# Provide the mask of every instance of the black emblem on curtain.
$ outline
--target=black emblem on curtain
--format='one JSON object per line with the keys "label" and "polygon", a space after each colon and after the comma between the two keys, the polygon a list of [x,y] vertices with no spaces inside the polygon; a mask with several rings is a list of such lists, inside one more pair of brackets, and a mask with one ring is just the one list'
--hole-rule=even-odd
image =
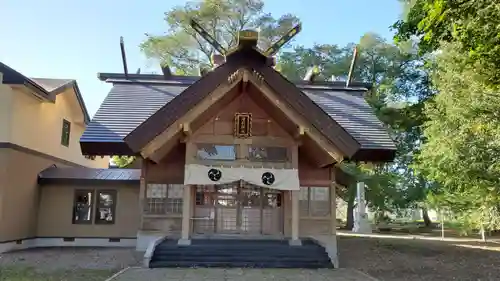
{"label": "black emblem on curtain", "polygon": [[220,180],[222,176],[222,172],[220,170],[211,168],[208,172],[208,178],[212,181],[218,181]]}
{"label": "black emblem on curtain", "polygon": [[270,172],[266,172],[264,173],[263,173],[261,178],[263,183],[266,185],[272,185],[275,181],[275,175]]}

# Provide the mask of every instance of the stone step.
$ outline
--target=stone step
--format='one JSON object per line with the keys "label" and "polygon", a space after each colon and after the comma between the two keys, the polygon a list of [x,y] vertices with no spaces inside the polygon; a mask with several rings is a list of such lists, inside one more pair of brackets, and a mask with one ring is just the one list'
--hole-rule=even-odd
{"label": "stone step", "polygon": [[171,240],[160,243],[156,248],[154,252],[150,263],[150,267],[246,267],[269,268],[328,268],[332,267],[329,257],[324,248],[310,240],[304,240],[302,246],[290,246],[287,240],[254,240],[244,239],[240,240],[234,239],[200,239],[192,240],[192,245],[178,245]]}
{"label": "stone step", "polygon": [[278,261],[285,262],[329,262],[329,259],[327,255],[317,255],[288,257],[282,256],[275,256],[255,255],[219,256],[221,255],[205,256],[202,257],[195,255],[178,256],[174,255],[157,255],[152,258],[153,261],[180,261],[203,262],[249,262],[249,263],[258,261],[259,262],[274,262]]}
{"label": "stone step", "polygon": [[310,269],[325,268],[331,268],[333,267],[331,263],[319,262],[283,262],[279,261],[271,262],[229,262],[225,261],[213,262],[202,262],[180,261],[153,261],[149,264],[151,268],[188,268],[199,267],[206,268],[210,267],[229,268],[306,268]]}

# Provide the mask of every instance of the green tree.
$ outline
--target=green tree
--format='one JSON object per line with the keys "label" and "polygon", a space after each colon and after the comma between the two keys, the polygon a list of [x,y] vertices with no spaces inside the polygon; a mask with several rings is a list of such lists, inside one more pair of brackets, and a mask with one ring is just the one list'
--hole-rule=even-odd
{"label": "green tree", "polygon": [[[225,48],[228,49],[236,45],[238,32],[245,29],[259,29],[259,47],[265,49],[280,38],[295,25],[299,23],[298,18],[290,14],[283,15],[276,19],[270,14],[264,12],[264,2],[260,0],[202,0],[200,1],[189,1],[183,6],[177,6],[165,13],[165,19],[168,29],[165,35],[146,34],[146,40],[140,44],[140,48],[147,58],[159,61],[161,65],[168,65],[174,74],[181,75],[198,75],[200,68],[213,66],[210,59],[215,49],[190,27],[190,20],[194,19]],[[132,162],[134,158],[117,156],[112,158],[118,166],[125,167]]]}
{"label": "green tree", "polygon": [[200,67],[212,66],[210,59],[215,49],[190,27],[190,20],[194,19],[226,49],[233,47],[237,44],[237,35],[239,31],[246,29],[259,29],[259,47],[266,48],[276,41],[295,25],[299,22],[298,18],[290,14],[283,15],[276,19],[270,14],[264,12],[264,2],[260,0],[203,0],[201,1],[189,1],[183,6],[177,6],[165,13],[165,18],[168,28],[166,35],[158,35],[146,34],[147,38],[140,46],[142,50],[148,58],[154,59],[174,69],[179,69],[191,75],[196,75]]}
{"label": "green tree", "polygon": [[479,61],[482,65],[483,74],[490,83],[500,84],[500,5],[499,1],[485,0],[404,0],[408,8],[404,18],[396,22],[393,27],[397,30],[395,40],[404,41],[416,37],[420,39],[419,48],[422,53],[428,53],[440,49],[443,42],[457,42],[456,46],[460,49],[465,56],[474,61]]}
{"label": "green tree", "polygon": [[120,168],[126,168],[131,164],[133,163],[136,158],[133,156],[113,156],[112,159],[113,163],[119,167]]}
{"label": "green tree", "polygon": [[424,131],[426,140],[418,157],[417,168],[431,180],[438,182],[440,186],[433,199],[438,202],[444,208],[451,211],[465,222],[472,228],[479,229],[497,229],[500,225],[500,161],[500,121],[500,96],[499,88],[489,84],[488,77],[483,75],[484,69],[489,67],[477,62],[472,64],[459,44],[455,45],[442,45],[442,52],[436,58],[433,70],[432,82],[439,94],[427,103],[425,110],[428,120],[425,124]]}
{"label": "green tree", "polygon": [[[354,71],[354,80],[371,83],[373,87],[371,93],[366,96],[367,101],[372,105],[379,118],[389,127],[398,145],[398,153],[395,163],[381,166],[345,164],[342,168],[357,180],[367,183],[366,197],[370,208],[381,213],[409,207],[422,207],[421,203],[425,197],[428,184],[424,178],[417,175],[411,167],[414,153],[418,150],[422,137],[420,126],[423,122],[422,114],[423,102],[433,95],[429,88],[427,72],[423,68],[423,60],[414,49],[412,42],[403,43],[395,45],[388,42],[376,34],[367,33],[361,39],[358,45],[359,53],[357,65]],[[309,48],[299,46],[289,51],[283,52],[278,60],[278,66],[282,74],[291,80],[301,80],[311,65],[319,65],[320,73],[316,80],[345,80],[349,69],[355,44],[350,43],[342,47],[330,44],[319,44]],[[347,203],[347,229],[352,227],[352,214],[354,206],[355,183],[347,191],[339,194]]]}

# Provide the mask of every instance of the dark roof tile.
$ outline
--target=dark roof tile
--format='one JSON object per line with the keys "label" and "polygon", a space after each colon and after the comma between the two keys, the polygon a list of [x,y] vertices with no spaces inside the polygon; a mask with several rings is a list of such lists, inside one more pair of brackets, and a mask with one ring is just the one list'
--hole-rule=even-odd
{"label": "dark roof tile", "polygon": [[326,90],[303,90],[303,92],[317,104],[333,119],[338,123],[361,144],[361,149],[397,149],[382,122],[378,119],[370,106],[363,97],[363,92],[330,91]]}
{"label": "dark roof tile", "polygon": [[[156,84],[116,83],[102,104],[81,138],[80,142],[123,142],[123,138],[127,135],[159,109],[188,87],[186,85]],[[333,89],[322,87],[302,86],[302,91],[308,96],[360,143],[362,149],[395,149],[395,146],[386,129],[374,114],[372,109],[364,99],[362,90],[358,92]]]}
{"label": "dark roof tile", "polygon": [[155,85],[135,83],[118,83],[113,86],[110,92],[101,105],[80,140],[82,142],[123,142],[123,138],[126,136],[143,122],[164,105],[170,101],[188,87],[188,85]]}
{"label": "dark roof tile", "polygon": [[41,172],[38,176],[38,180],[40,184],[75,182],[126,182],[136,182],[140,180],[141,173],[141,169],[100,169],[80,167],[63,168],[57,167],[51,167]]}

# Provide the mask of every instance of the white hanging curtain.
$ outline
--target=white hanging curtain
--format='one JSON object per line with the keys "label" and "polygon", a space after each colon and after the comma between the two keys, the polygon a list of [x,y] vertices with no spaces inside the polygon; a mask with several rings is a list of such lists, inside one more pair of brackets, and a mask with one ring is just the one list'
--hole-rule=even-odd
{"label": "white hanging curtain", "polygon": [[223,167],[208,166],[197,164],[190,164],[185,165],[184,184],[187,185],[208,185],[227,184],[242,180],[251,184],[267,188],[282,190],[300,190],[299,178],[297,169],[269,169],[265,168]]}

